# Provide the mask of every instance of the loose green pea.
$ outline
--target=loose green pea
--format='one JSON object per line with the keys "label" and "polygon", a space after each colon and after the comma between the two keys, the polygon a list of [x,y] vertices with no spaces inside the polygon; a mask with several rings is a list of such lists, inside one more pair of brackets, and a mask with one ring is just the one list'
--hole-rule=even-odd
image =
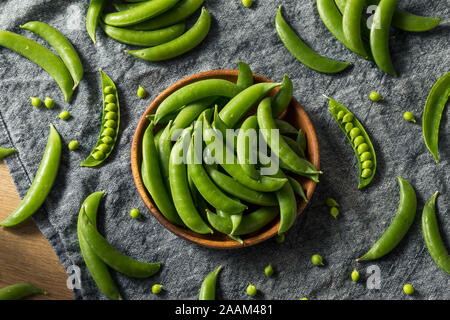
{"label": "loose green pea", "polygon": [[372,174],[372,170],[367,168],[368,169],[363,169],[362,174],[361,172],[361,177],[366,178],[370,177]]}
{"label": "loose green pea", "polygon": [[359,155],[360,155],[365,152],[369,150],[369,147],[367,143],[362,143],[362,144],[358,146],[357,150]]}
{"label": "loose green pea", "polygon": [[106,111],[110,112],[114,112],[117,111],[117,105],[114,103],[108,103],[105,108],[106,110]]}
{"label": "loose green pea", "polygon": [[342,111],[339,111],[337,115],[337,119],[340,120],[344,118],[345,114],[345,112],[341,110]]}
{"label": "loose green pea", "polygon": [[357,127],[353,128],[350,132],[350,134],[349,132],[351,138],[354,139],[359,136],[360,136],[361,132],[361,130]]}
{"label": "loose green pea", "polygon": [[133,219],[137,219],[140,218],[141,214],[139,210],[137,209],[133,209],[130,211],[130,215]]}
{"label": "loose green pea", "polygon": [[409,121],[410,122],[416,123],[415,117],[414,114],[408,111],[409,112],[405,112],[403,116],[405,120]]}
{"label": "loose green pea", "polygon": [[69,142],[68,146],[69,150],[77,150],[79,146],[79,142],[74,140],[74,141]]}
{"label": "loose green pea", "polygon": [[349,113],[347,113],[343,118],[343,122],[345,123],[353,121],[354,117],[353,114]]}
{"label": "loose green pea", "polygon": [[327,198],[325,203],[327,203],[325,204],[329,207],[339,207],[339,205],[336,201],[335,199],[331,198]]}
{"label": "loose green pea", "polygon": [[358,136],[354,139],[354,143],[355,147],[357,147],[361,144],[365,142],[365,140],[363,136]]}
{"label": "loose green pea", "polygon": [[360,276],[359,272],[358,272],[355,268],[351,274],[351,279],[355,282],[357,282],[359,280]]}
{"label": "loose green pea", "polygon": [[141,86],[139,84],[139,87],[137,91],[137,96],[142,99],[144,99],[146,97],[147,93],[145,89]]}
{"label": "loose green pea", "polygon": [[384,98],[380,96],[381,95],[377,92],[371,92],[369,96],[370,100],[375,101],[385,100],[384,99]]}
{"label": "loose green pea", "polygon": [[63,120],[68,120],[71,116],[69,112],[67,111],[62,111],[59,115],[58,117]]}
{"label": "loose green pea", "polygon": [[354,125],[350,122],[348,124],[347,122],[344,128],[347,133],[351,131],[353,129]]}
{"label": "loose green pea", "polygon": [[104,90],[105,95],[106,94],[109,94],[114,93],[114,88],[111,86],[106,86]]}
{"label": "loose green pea", "polygon": [[107,112],[105,116],[105,119],[108,120],[117,120],[118,116],[116,112]]}
{"label": "loose green pea", "polygon": [[105,154],[101,151],[96,151],[96,152],[92,154],[92,157],[96,160],[101,160],[105,158]]}
{"label": "loose green pea", "polygon": [[255,286],[250,283],[246,290],[247,294],[250,296],[255,296],[257,292],[257,290]]}
{"label": "loose green pea", "polygon": [[55,105],[55,104],[54,100],[47,96],[46,97],[44,101],[45,106],[49,109],[53,109]]}
{"label": "loose green pea", "polygon": [[104,126],[108,128],[113,128],[114,130],[117,126],[117,122],[114,120],[107,120],[104,125]]}
{"label": "loose green pea", "polygon": [[253,0],[242,0],[243,5],[248,8],[252,6],[253,2]]}
{"label": "loose green pea", "polygon": [[280,234],[275,237],[275,241],[280,244],[284,242],[285,240],[285,234],[283,233],[281,234]]}
{"label": "loose green pea", "polygon": [[107,136],[114,137],[116,133],[115,130],[114,130],[110,128],[107,128],[103,130],[102,134],[103,136]]}
{"label": "loose green pea", "polygon": [[31,101],[31,104],[35,107],[40,107],[42,104],[42,102],[40,98],[36,97],[30,97]]}
{"label": "loose green pea", "polygon": [[108,136],[104,136],[101,140],[102,142],[106,144],[110,144],[114,142],[114,139],[112,137]]}
{"label": "loose green pea", "polygon": [[155,294],[159,294],[162,290],[162,285],[158,284],[154,284],[152,287],[152,293]]}
{"label": "loose green pea", "polygon": [[320,255],[316,254],[312,256],[311,260],[313,264],[318,266],[322,266],[324,265],[323,260],[323,259]]}
{"label": "loose green pea", "polygon": [[273,268],[271,264],[270,264],[266,267],[265,268],[265,274],[267,277],[271,277],[272,276],[274,272]]}
{"label": "loose green pea", "polygon": [[107,144],[100,144],[97,148],[97,150],[102,152],[106,154],[111,151],[111,146]]}
{"label": "loose green pea", "polygon": [[299,300],[308,300],[308,298],[304,297]]}
{"label": "loose green pea", "polygon": [[115,95],[111,94],[107,94],[109,95],[106,95],[105,100],[106,103],[115,103],[116,101]]}
{"label": "loose green pea", "polygon": [[367,160],[368,160],[372,159],[372,155],[371,153],[366,151],[367,152],[362,153],[360,157],[360,160],[363,162]]}
{"label": "loose green pea", "polygon": [[362,168],[365,169],[371,169],[373,166],[373,162],[371,160],[367,160],[362,163]]}
{"label": "loose green pea", "polygon": [[408,295],[412,295],[415,291],[414,287],[413,286],[409,284],[405,284],[403,287],[403,291]]}
{"label": "loose green pea", "polygon": [[331,207],[330,210],[330,215],[334,217],[336,219],[339,214],[339,209],[336,207]]}

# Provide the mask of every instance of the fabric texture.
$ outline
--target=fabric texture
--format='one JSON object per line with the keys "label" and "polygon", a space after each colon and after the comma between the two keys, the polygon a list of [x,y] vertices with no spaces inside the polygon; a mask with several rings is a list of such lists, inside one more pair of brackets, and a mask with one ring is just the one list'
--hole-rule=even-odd
{"label": "fabric texture", "polygon": [[[34,19],[49,23],[67,36],[79,53],[86,74],[68,105],[56,83],[42,68],[10,50],[0,47],[0,146],[17,148],[20,152],[5,159],[20,196],[25,195],[38,168],[49,132],[49,122],[54,124],[66,145],[72,140],[80,141],[80,149],[74,152],[64,149],[57,180],[45,203],[33,219],[51,244],[65,269],[75,265],[81,268],[81,289],[73,291],[76,299],[105,299],[87,272],[80,253],[76,231],[77,217],[81,203],[93,191],[106,190],[99,212],[99,230],[111,244],[125,254],[146,261],[162,261],[164,265],[160,273],[148,279],[132,279],[111,270],[125,299],[196,299],[203,278],[220,264],[224,266],[218,281],[218,299],[248,299],[245,289],[250,281],[258,288],[258,299],[410,299],[401,290],[406,282],[416,287],[415,299],[450,299],[450,277],[438,268],[427,251],[421,232],[420,216],[424,203],[436,191],[441,191],[437,203],[437,214],[444,241],[450,249],[449,189],[450,171],[448,108],[444,112],[439,137],[440,164],[435,164],[423,141],[421,129],[421,116],[428,93],[437,79],[448,71],[450,61],[448,17],[449,11],[448,1],[402,1],[399,6],[417,14],[440,17],[444,20],[435,30],[417,34],[393,30],[390,45],[393,62],[399,76],[395,78],[385,74],[372,62],[363,60],[345,48],[324,26],[317,12],[315,1],[283,1],[283,14],[292,27],[312,48],[326,56],[352,62],[353,66],[339,75],[326,75],[312,71],[297,61],[282,44],[275,31],[274,21],[279,1],[256,1],[249,10],[238,1],[206,1],[206,6],[212,16],[212,28],[204,42],[193,51],[172,60],[156,63],[145,62],[124,53],[125,49],[134,47],[115,42],[98,29],[96,46],[92,43],[84,27],[88,1],[8,0],[0,2],[0,25],[2,30],[13,31],[47,45],[42,39],[18,26]],[[286,236],[286,242],[278,245],[273,239],[253,247],[224,251],[205,248],[179,238],[160,225],[146,209],[137,192],[131,175],[130,160],[131,141],[138,121],[152,99],[171,84],[192,74],[213,69],[236,69],[239,60],[247,62],[254,72],[279,82],[286,72],[294,82],[294,95],[309,113],[318,135],[323,175],[309,206]],[[357,164],[351,147],[328,111],[327,101],[322,94],[332,97],[349,108],[365,126],[377,151],[378,169],[373,183],[361,192],[357,188]],[[90,152],[98,137],[101,114],[101,88],[99,67],[116,82],[120,98],[121,110],[120,135],[114,152],[101,168],[83,168],[78,165]],[[418,198],[418,210],[414,224],[397,248],[381,260],[357,264],[354,259],[364,254],[382,234],[395,216],[399,199],[398,175],[414,185]],[[54,110],[31,107],[29,96],[38,96],[43,100],[46,94],[52,97],[57,105]],[[328,196],[339,201],[341,214],[334,220],[324,203]],[[371,270],[380,269],[380,289],[370,289]],[[311,262],[311,256],[316,253],[324,256],[325,267],[316,267]],[[151,94],[143,101],[136,96],[138,85],[142,85]],[[404,111],[412,111],[418,119],[416,124],[403,121]],[[142,220],[131,219],[128,212],[136,207],[145,214]],[[368,97],[370,91],[378,91],[386,100],[372,103]],[[361,274],[361,282],[354,284],[349,277],[355,266]],[[162,295],[151,294],[151,285],[161,283],[164,287]],[[271,262],[276,272],[272,278],[265,278],[264,269]],[[63,110],[69,110],[72,116],[67,122],[56,117]],[[188,22],[190,27],[198,16],[197,12]]]}

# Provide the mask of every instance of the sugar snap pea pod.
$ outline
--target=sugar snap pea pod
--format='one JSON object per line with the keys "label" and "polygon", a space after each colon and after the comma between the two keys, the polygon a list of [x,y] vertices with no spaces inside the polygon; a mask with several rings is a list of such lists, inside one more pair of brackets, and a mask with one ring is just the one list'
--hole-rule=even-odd
{"label": "sugar snap pea pod", "polygon": [[292,177],[289,176],[287,177],[292,188],[294,192],[295,193],[301,197],[305,202],[308,202],[308,200],[301,185],[297,180]]}
{"label": "sugar snap pea pod", "polygon": [[19,283],[17,284],[11,285],[0,289],[0,300],[19,300],[23,298],[39,294],[45,295],[47,293],[46,292],[39,288],[31,284],[27,283]]}
{"label": "sugar snap pea pod", "polygon": [[[275,217],[279,215],[279,211],[278,207],[263,207],[247,214],[243,215],[241,223],[237,229],[234,233],[234,235],[244,235],[252,233],[262,228],[272,221]],[[217,214],[212,213],[210,210],[207,210],[207,214],[208,220],[212,227],[221,233],[230,234],[232,229],[232,224],[230,218],[222,217]]]}
{"label": "sugar snap pea pod", "polygon": [[15,149],[9,149],[0,147],[0,160],[1,160],[6,157],[12,154],[17,152],[17,150]]}
{"label": "sugar snap pea pod", "polygon": [[170,155],[172,147],[171,133],[172,121],[163,129],[159,131],[162,131],[162,133],[159,140],[158,139],[157,153],[159,157],[159,160],[162,177],[169,191],[170,190],[169,173],[169,167]]}
{"label": "sugar snap pea pod", "polygon": [[290,78],[285,74],[281,83],[281,85],[278,91],[273,99],[272,105],[272,109],[273,117],[277,118],[288,108],[293,96],[293,84]]}
{"label": "sugar snap pea pod", "polygon": [[429,252],[433,259],[440,268],[447,273],[450,274],[450,257],[442,239],[440,234],[435,212],[435,205],[438,192],[436,192],[427,202],[424,207],[422,215],[422,231],[424,238],[426,244]]}
{"label": "sugar snap pea pod", "polygon": [[276,206],[278,203],[273,193],[259,192],[248,188],[243,185],[231,177],[215,169],[211,166],[206,166],[207,171],[212,180],[216,183],[217,186],[226,192],[240,199],[253,204],[264,206]]}
{"label": "sugar snap pea pod", "polygon": [[305,155],[299,144],[296,141],[289,137],[285,136],[281,136],[281,140],[282,138],[290,148],[298,155],[303,158],[305,158]]}
{"label": "sugar snap pea pod", "polygon": [[384,256],[394,249],[406,234],[413,222],[416,214],[417,202],[416,195],[414,189],[410,183],[398,176],[398,180],[400,188],[400,199],[399,206],[394,219],[386,231],[367,253],[360,258],[356,260],[357,262],[377,259]]}
{"label": "sugar snap pea pod", "polygon": [[185,30],[185,26],[184,22],[161,29],[148,31],[140,31],[106,25],[100,22],[100,24],[105,33],[110,37],[122,43],[139,46],[154,46],[162,44],[174,39],[181,35]]}
{"label": "sugar snap pea pod", "polygon": [[[295,196],[294,191],[290,183],[286,183],[281,189],[275,192],[279,204],[280,214],[280,223],[278,231],[278,235],[285,233],[291,228],[295,221],[297,212],[297,202]],[[274,176],[282,178],[286,178],[286,176],[281,170]]]}
{"label": "sugar snap pea pod", "polygon": [[142,5],[122,11],[118,12],[109,13],[104,15],[103,20],[108,25],[121,27],[126,26],[133,25],[159,15],[173,7],[179,0],[153,0],[141,4]]}
{"label": "sugar snap pea pod", "polygon": [[180,0],[174,7],[160,15],[137,24],[129,27],[130,29],[139,30],[154,30],[158,29],[178,23],[185,20],[189,17],[203,4],[204,0]]}
{"label": "sugar snap pea pod", "polygon": [[228,213],[224,211],[220,210],[217,210],[217,214],[222,217],[225,217],[230,219],[232,224],[232,228],[230,233],[229,236],[232,236],[239,226],[242,220],[243,214],[242,212],[234,214]]}
{"label": "sugar snap pea pod", "polygon": [[365,4],[365,0],[346,0],[347,2],[345,9],[343,13],[343,18],[342,23],[344,36],[348,44],[352,49],[352,51],[357,52],[361,56],[367,59],[369,58],[369,54],[366,50],[364,43],[362,39],[361,26],[361,20],[363,15],[363,11]]}
{"label": "sugar snap pea pod", "polygon": [[171,132],[173,132],[178,129],[183,129],[191,125],[193,121],[197,119],[203,111],[211,107],[216,99],[215,97],[208,97],[191,103],[185,106],[178,114],[174,120],[172,125]]}
{"label": "sugar snap pea pod", "polygon": [[69,100],[73,93],[74,82],[70,73],[63,61],[55,54],[47,48],[32,40],[12,32],[6,31],[0,31],[0,45],[16,52],[27,58],[37,64],[49,73],[55,80],[58,84],[64,96],[66,102]]}
{"label": "sugar snap pea pod", "polygon": [[435,159],[436,163],[439,161],[438,154],[438,143],[439,127],[443,111],[450,95],[450,72],[448,72],[439,79],[433,86],[428,96],[425,106],[423,114],[422,127],[425,144]]}
{"label": "sugar snap pea pod", "polygon": [[359,180],[358,189],[361,189],[367,186],[372,180],[375,174],[377,165],[376,156],[374,148],[367,133],[362,125],[350,111],[341,104],[329,97],[329,111],[335,119],[337,123],[348,139],[353,149],[358,160],[359,170]]}
{"label": "sugar snap pea pod", "polygon": [[253,73],[250,67],[245,63],[241,61],[238,64],[238,78],[236,83],[241,90],[243,90],[253,85]]}
{"label": "sugar snap pea pod", "polygon": [[334,60],[320,55],[313,50],[302,41],[284,19],[281,12],[281,7],[280,5],[275,22],[276,30],[279,37],[285,46],[297,60],[309,68],[316,71],[324,73],[337,73],[342,71],[348,67],[351,63]]}
{"label": "sugar snap pea pod", "polygon": [[59,55],[69,71],[73,79],[74,83],[73,90],[77,87],[79,83],[82,79],[84,74],[84,70],[80,59],[77,52],[69,40],[59,31],[55,28],[45,23],[37,21],[31,21],[19,27],[28,30],[38,35],[48,42],[55,50]]}
{"label": "sugar snap pea pod", "polygon": [[262,98],[271,90],[276,87],[280,85],[279,83],[264,82],[255,84],[242,91],[230,100],[220,112],[219,115],[222,120],[229,128],[233,128],[240,119]]}
{"label": "sugar snap pea pod", "polygon": [[149,192],[158,208],[167,220],[178,225],[183,226],[183,223],[177,213],[164,182],[164,179],[160,167],[160,163],[154,141],[153,130],[154,126],[152,121],[144,133],[142,145],[142,169],[141,173],[145,187]]}
{"label": "sugar snap pea pod", "polygon": [[203,7],[200,16],[194,25],[186,32],[180,36],[168,42],[153,47],[137,50],[126,50],[124,51],[138,58],[148,61],[160,61],[170,59],[181,55],[197,47],[206,37],[209,32],[211,24],[211,18],[209,12]]}
{"label": "sugar snap pea pod", "polygon": [[0,222],[0,226],[9,227],[16,226],[31,216],[41,207],[52,187],[58,172],[60,162],[62,146],[61,139],[59,134],[52,124],[50,126],[50,132],[47,144],[39,168],[31,185],[26,195],[22,200],[19,205],[7,218]]}
{"label": "sugar snap pea pod", "polygon": [[107,241],[97,230],[86,214],[83,214],[81,218],[80,230],[82,235],[90,247],[99,258],[106,264],[115,270],[123,274],[136,278],[146,278],[155,274],[159,271],[162,264],[159,262],[149,263],[136,260],[123,254],[113,247]]}
{"label": "sugar snap pea pod", "polygon": [[370,45],[373,58],[378,67],[383,71],[391,75],[396,76],[396,72],[392,63],[389,48],[389,33],[392,19],[398,0],[381,0],[374,13],[370,37]]}
{"label": "sugar snap pea pod", "polygon": [[117,10],[115,11],[123,11],[137,7],[143,4],[143,2],[148,2],[146,1],[140,2],[124,3],[115,1],[113,2],[112,3],[113,7]]}
{"label": "sugar snap pea pod", "polygon": [[229,81],[221,79],[208,79],[206,80],[201,80],[185,86],[172,93],[159,105],[155,115],[155,122],[157,123],[164,117],[169,114],[178,110],[188,104],[205,98],[219,96],[223,96],[231,98],[240,92],[239,86]]}
{"label": "sugar snap pea pod", "polygon": [[[361,35],[364,37],[362,38],[369,39],[370,37],[370,28],[368,24],[367,20],[364,15],[362,15],[360,21],[360,27],[359,27]],[[347,2],[347,0],[335,0],[335,3],[339,10],[342,15],[344,15]],[[364,43],[363,42],[364,50],[367,52],[371,51],[366,49],[368,49],[366,44]]]}
{"label": "sugar snap pea pod", "polygon": [[[249,188],[256,191],[267,192],[272,192],[281,189],[283,185],[287,182],[287,179],[281,178],[277,178],[266,176],[261,176],[260,180],[255,180],[250,177],[243,171],[236,158],[233,153],[231,156],[231,161],[223,161],[228,159],[219,158],[221,157],[217,154],[214,154],[216,162],[220,164],[225,171],[236,180],[240,183]],[[204,116],[203,123],[203,132],[204,140],[207,145],[211,145],[213,138],[213,130],[210,125],[207,119]],[[226,152],[222,155],[225,156]]]}
{"label": "sugar snap pea pod", "polygon": [[298,132],[296,140],[297,143],[303,151],[304,154],[306,152],[307,142],[306,136],[302,129],[299,129]]}
{"label": "sugar snap pea pod", "polygon": [[297,135],[298,133],[297,129],[292,125],[288,122],[283,120],[278,119],[274,119],[275,123],[280,131],[280,134],[290,134]]}
{"label": "sugar snap pea pod", "polygon": [[183,145],[190,140],[192,128],[189,128],[184,130],[183,134],[177,141],[172,149],[170,158],[169,169],[169,174],[171,191],[174,204],[182,221],[191,230],[201,234],[214,233],[202,219],[194,204],[190,191],[187,176],[186,165],[182,159],[186,157],[183,153]]}
{"label": "sugar snap pea pod", "polygon": [[220,266],[207,275],[202,283],[199,294],[199,296],[198,300],[215,300],[216,290],[216,283],[219,272],[222,270],[222,266]]}
{"label": "sugar snap pea pod", "polygon": [[94,44],[96,43],[96,31],[101,13],[102,13],[105,4],[106,4],[107,0],[91,0],[87,13],[86,22],[86,29]]}
{"label": "sugar snap pea pod", "polygon": [[[346,40],[343,30],[342,23],[342,15],[336,5],[334,0],[317,0],[317,9],[322,20],[325,25],[330,32],[344,45],[349,49],[359,55],[359,53],[352,50],[352,49]],[[367,59],[366,57],[362,56],[362,58]],[[366,50],[367,52],[371,50]]]}
{"label": "sugar snap pea pod", "polygon": [[104,295],[110,299],[115,300],[120,300],[122,299],[117,287],[109,272],[107,265],[99,258],[89,246],[89,245],[81,233],[81,220],[83,215],[86,214],[89,219],[95,228],[96,226],[97,216],[97,212],[100,201],[105,191],[95,192],[86,198],[81,207],[78,217],[77,232],[79,244],[83,258],[88,269],[97,286]]}
{"label": "sugar snap pea pod", "polygon": [[272,141],[272,131],[277,129],[276,125],[272,116],[271,102],[271,98],[266,98],[259,104],[257,112],[258,123],[261,133],[267,144],[281,161],[289,167],[291,171],[301,175],[306,175],[314,181],[318,182],[318,176],[321,172],[314,167],[310,162],[298,156],[283,139],[279,139],[278,144],[278,148],[273,148],[275,141]]}
{"label": "sugar snap pea pod", "polygon": [[257,156],[255,151],[252,158],[253,149],[256,151],[258,142],[257,139],[257,127],[258,125],[256,116],[250,116],[243,122],[239,130],[237,138],[237,158],[240,165],[247,175],[254,179],[260,179],[260,174],[256,167]]}

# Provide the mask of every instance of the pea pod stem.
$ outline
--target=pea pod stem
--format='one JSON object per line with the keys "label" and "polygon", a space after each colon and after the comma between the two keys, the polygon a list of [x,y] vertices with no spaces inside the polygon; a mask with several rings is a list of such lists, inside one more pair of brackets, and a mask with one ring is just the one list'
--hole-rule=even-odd
{"label": "pea pod stem", "polygon": [[222,266],[220,266],[207,275],[202,283],[199,294],[199,300],[215,300],[216,292],[216,286],[217,278],[219,274],[222,269]]}
{"label": "pea pod stem", "polygon": [[31,185],[26,195],[22,200],[17,208],[5,219],[0,224],[0,226],[9,227],[15,226],[21,223],[31,216],[41,207],[50,191],[56,178],[59,167],[62,147],[60,135],[56,130],[53,125],[50,125],[50,132],[47,144],[39,168]]}
{"label": "pea pod stem", "polygon": [[34,295],[41,294],[45,296],[46,292],[39,288],[31,284],[27,283],[19,283],[17,284],[11,285],[0,289],[0,300],[17,300]]}

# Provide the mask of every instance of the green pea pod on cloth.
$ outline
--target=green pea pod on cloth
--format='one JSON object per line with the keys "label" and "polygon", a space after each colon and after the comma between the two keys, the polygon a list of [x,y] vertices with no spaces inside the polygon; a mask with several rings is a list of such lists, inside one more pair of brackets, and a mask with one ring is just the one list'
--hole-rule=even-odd
{"label": "green pea pod on cloth", "polygon": [[222,269],[222,266],[220,266],[207,275],[202,283],[199,294],[199,296],[198,300],[215,300],[216,292],[216,286],[217,278],[219,274]]}

